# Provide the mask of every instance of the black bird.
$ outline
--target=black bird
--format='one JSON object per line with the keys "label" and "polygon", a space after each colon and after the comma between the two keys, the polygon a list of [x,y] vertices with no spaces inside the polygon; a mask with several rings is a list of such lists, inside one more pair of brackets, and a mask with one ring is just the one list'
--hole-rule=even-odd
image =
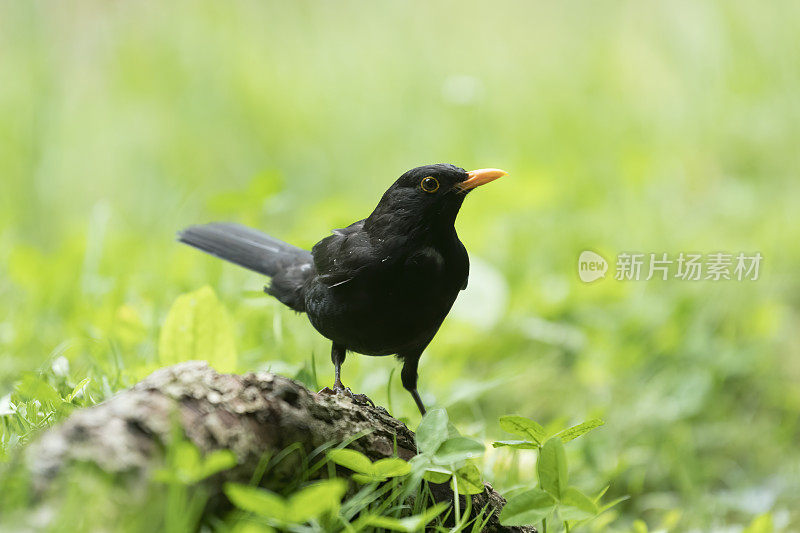
{"label": "black bird", "polygon": [[403,174],[385,193],[369,217],[337,230],[317,243],[309,252],[247,227],[230,223],[214,223],[190,227],[179,233],[178,240],[208,253],[271,277],[271,284],[264,290],[295,311],[305,312],[316,329],[333,343],[331,356],[335,369],[334,387],[323,392],[349,392],[342,383],[340,373],[347,351],[376,356],[396,354],[403,362],[401,377],[404,388],[410,392],[423,415],[426,410],[417,391],[419,358],[438,330],[460,291],[466,288],[469,271],[468,255],[455,230],[454,223],[466,195],[475,188],[507,174],[500,169],[484,169],[468,172],[449,163],[416,167]]}

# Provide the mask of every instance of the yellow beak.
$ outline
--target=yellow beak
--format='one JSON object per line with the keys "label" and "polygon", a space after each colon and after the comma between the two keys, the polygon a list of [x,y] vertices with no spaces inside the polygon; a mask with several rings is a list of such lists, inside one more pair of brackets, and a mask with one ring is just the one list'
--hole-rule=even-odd
{"label": "yellow beak", "polygon": [[488,183],[508,174],[506,171],[498,169],[486,168],[488,169],[479,169],[468,172],[468,179],[456,185],[466,191]]}

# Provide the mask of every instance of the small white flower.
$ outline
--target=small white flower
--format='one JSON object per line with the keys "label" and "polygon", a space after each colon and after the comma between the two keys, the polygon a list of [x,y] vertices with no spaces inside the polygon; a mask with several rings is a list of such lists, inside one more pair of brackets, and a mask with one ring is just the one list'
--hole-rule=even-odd
{"label": "small white flower", "polygon": [[12,404],[11,399],[11,395],[9,394],[0,399],[0,416],[5,416],[14,414],[16,411],[16,407]]}
{"label": "small white flower", "polygon": [[58,356],[52,363],[51,367],[56,376],[65,377],[69,372],[69,362],[66,357],[62,356]]}

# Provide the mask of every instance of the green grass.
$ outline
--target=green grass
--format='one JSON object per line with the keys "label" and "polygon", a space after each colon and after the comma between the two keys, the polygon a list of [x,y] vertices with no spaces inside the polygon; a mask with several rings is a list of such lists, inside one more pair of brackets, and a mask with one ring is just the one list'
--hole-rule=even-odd
{"label": "green grass", "polygon": [[[769,511],[777,528],[798,529],[800,374],[799,222],[800,56],[800,8],[793,2],[547,3],[388,3],[236,2],[110,3],[85,0],[62,4],[8,2],[0,5],[0,397],[14,390],[43,405],[53,394],[35,383],[46,382],[63,396],[90,376],[79,406],[100,400],[157,368],[159,330],[175,297],[209,284],[232,315],[240,371],[269,367],[312,382],[312,354],[322,386],[332,379],[327,344],[306,321],[260,293],[265,280],[174,243],[174,231],[191,223],[222,219],[248,223],[301,246],[310,246],[330,230],[367,215],[385,188],[405,169],[432,162],[507,169],[511,175],[470,196],[456,226],[476,263],[465,307],[454,311],[421,361],[421,388],[426,401],[446,408],[461,431],[487,441],[504,438],[497,416],[513,412],[561,427],[589,418],[602,417],[607,424],[567,451],[576,484],[592,494],[611,482],[608,497],[628,496],[610,530],[628,531],[638,519],[654,527],[707,531],[747,524]],[[761,252],[766,259],[756,282],[600,282],[585,286],[576,276],[577,256],[590,248],[611,260],[620,252]],[[346,384],[385,405],[392,360],[352,355],[342,375]],[[486,456],[483,474],[503,491],[536,476],[530,459],[498,449]],[[0,416],[1,450],[65,415],[53,405],[54,415]],[[395,375],[391,385],[392,412],[417,423],[418,415]]]}

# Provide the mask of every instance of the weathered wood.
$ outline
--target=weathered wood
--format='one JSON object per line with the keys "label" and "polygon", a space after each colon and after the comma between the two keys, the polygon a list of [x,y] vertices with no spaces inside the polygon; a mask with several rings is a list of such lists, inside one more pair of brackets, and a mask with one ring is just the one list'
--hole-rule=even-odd
{"label": "weathered wood", "polygon": [[[402,458],[409,459],[416,454],[414,435],[403,423],[391,417],[385,409],[364,404],[348,397],[314,394],[295,381],[267,372],[239,375],[219,374],[203,362],[188,362],[159,370],[133,387],[94,407],[75,412],[66,421],[44,433],[26,452],[26,461],[33,475],[34,485],[40,492],[66,466],[76,462],[90,462],[109,473],[124,474],[127,484],[147,481],[153,470],[163,464],[163,452],[178,424],[187,438],[205,453],[221,449],[231,449],[239,459],[237,467],[211,480],[217,491],[224,480],[248,480],[265,453],[277,452],[297,443],[308,453],[330,442],[340,443],[362,434],[349,445],[374,460],[392,456],[395,449]],[[500,525],[497,516],[506,501],[487,484],[484,492],[473,497],[473,510],[487,508],[495,512],[485,531],[536,531],[532,528],[507,528]],[[270,475],[269,485],[279,486],[281,478],[292,476],[298,466],[299,454],[291,454]],[[436,498],[452,499],[452,492],[446,484],[435,487]]]}

